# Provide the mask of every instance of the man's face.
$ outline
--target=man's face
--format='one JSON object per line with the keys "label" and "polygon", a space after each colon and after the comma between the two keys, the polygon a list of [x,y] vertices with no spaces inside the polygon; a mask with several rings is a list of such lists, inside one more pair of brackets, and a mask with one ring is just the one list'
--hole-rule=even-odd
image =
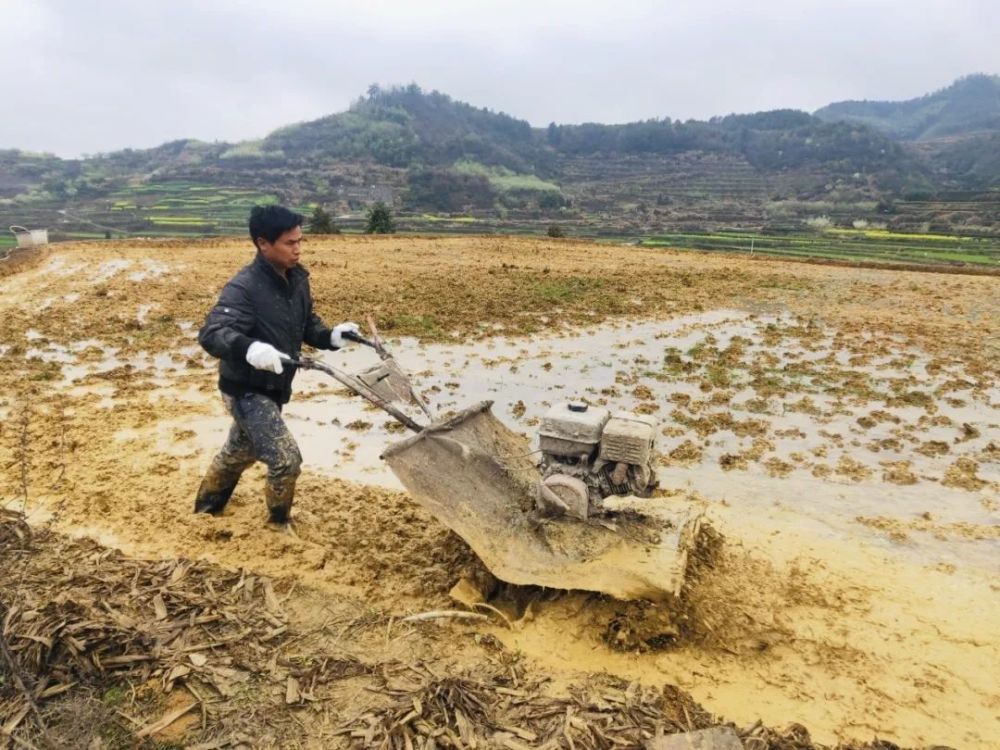
{"label": "man's face", "polygon": [[297,265],[300,259],[302,235],[301,227],[295,227],[284,232],[272,243],[261,237],[257,239],[259,249],[264,258],[279,270],[285,272]]}

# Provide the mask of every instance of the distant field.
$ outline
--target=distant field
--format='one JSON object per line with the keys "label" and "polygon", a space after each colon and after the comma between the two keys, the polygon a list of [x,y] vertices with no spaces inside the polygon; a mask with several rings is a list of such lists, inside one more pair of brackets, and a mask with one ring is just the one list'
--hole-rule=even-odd
{"label": "distant field", "polygon": [[[244,188],[210,186],[182,180],[174,180],[131,187],[113,193],[102,199],[67,205],[39,201],[19,206],[11,216],[20,224],[31,227],[47,227],[57,239],[103,238],[110,232],[114,238],[133,236],[195,236],[245,233],[248,212],[253,205],[278,201],[275,195]],[[2,246],[13,242],[13,237],[0,234]],[[310,205],[295,206],[302,211],[312,210]]]}
{"label": "distant field", "polygon": [[485,176],[494,188],[500,192],[517,191],[523,191],[560,192],[560,187],[554,183],[545,181],[532,174],[518,174],[502,167],[488,167],[473,161],[463,160],[455,163],[453,168],[459,173]]}
{"label": "distant field", "polygon": [[[559,222],[569,236],[613,242],[637,242],[643,246],[754,254],[784,257],[936,266],[945,265],[1000,266],[1000,238],[938,233],[896,232],[873,228],[851,229],[830,227],[824,230],[759,233],[737,230],[672,232],[644,235],[605,218],[574,219]],[[248,212],[253,205],[278,201],[275,195],[248,188],[212,186],[182,179],[131,186],[102,199],[64,208],[43,202],[20,206],[9,218],[29,227],[48,227],[54,240],[141,237],[199,237],[209,235],[245,235]],[[403,212],[396,217],[401,233],[543,235],[552,221],[543,217],[506,218]],[[485,174],[502,190],[558,190],[558,186],[498,169],[487,170],[474,162],[462,162],[462,167],[470,173]],[[360,210],[334,218],[338,227],[348,233],[364,231],[364,212]],[[14,238],[8,233],[0,232],[0,249],[14,245]],[[292,205],[307,216],[312,211],[312,203]]]}
{"label": "distant field", "polygon": [[738,253],[835,260],[937,265],[946,264],[967,264],[1000,267],[1000,239],[929,234],[897,233],[880,230],[832,229],[821,233],[769,235],[744,232],[694,233],[675,233],[654,235],[643,239],[640,244],[646,247],[686,248]]}

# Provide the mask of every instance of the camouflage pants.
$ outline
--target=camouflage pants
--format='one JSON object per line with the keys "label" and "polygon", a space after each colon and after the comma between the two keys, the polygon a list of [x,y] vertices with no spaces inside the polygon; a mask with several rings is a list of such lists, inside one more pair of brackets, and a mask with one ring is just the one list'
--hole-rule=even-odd
{"label": "camouflage pants", "polygon": [[251,393],[237,399],[223,394],[224,405],[234,419],[226,443],[214,459],[200,486],[195,504],[195,512],[218,513],[222,511],[233,492],[243,471],[257,460],[263,461],[268,468],[265,498],[271,521],[287,522],[293,500],[296,481],[300,473],[301,457],[298,447],[281,416],[281,406],[265,396]]}

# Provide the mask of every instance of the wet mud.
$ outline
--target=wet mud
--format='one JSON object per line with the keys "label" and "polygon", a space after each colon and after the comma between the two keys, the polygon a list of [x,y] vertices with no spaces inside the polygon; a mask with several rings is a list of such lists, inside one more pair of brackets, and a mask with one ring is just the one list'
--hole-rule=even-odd
{"label": "wet mud", "polygon": [[[502,591],[494,603],[514,624],[475,626],[560,684],[585,673],[608,673],[646,685],[678,684],[711,711],[743,725],[803,723],[821,743],[886,739],[902,744],[984,748],[996,745],[1000,538],[1000,393],[997,380],[998,296],[996,279],[757,262],[597,246],[496,239],[438,240],[348,238],[307,249],[319,312],[330,322],[374,313],[402,363],[433,408],[445,413],[489,397],[500,420],[531,437],[547,404],[572,397],[655,415],[660,421],[660,479],[667,493],[702,499],[725,543],[693,580],[680,614],[574,592]],[[400,490],[377,456],[401,435],[388,417],[366,407],[315,372],[301,375],[287,421],[305,459],[296,495],[296,536],[267,531],[263,467],[250,468],[221,517],[190,513],[199,479],[223,441],[230,421],[219,404],[212,364],[194,344],[194,333],[222,283],[248,256],[241,243],[80,245],[56,248],[35,266],[0,280],[0,500],[43,523],[141,556],[199,558],[293,582],[312,598],[346,597],[395,615],[453,606],[448,593],[462,574],[477,576],[477,563],[468,548]],[[372,363],[371,352],[355,350],[326,359],[351,371]],[[446,654],[447,642],[421,645]]]}

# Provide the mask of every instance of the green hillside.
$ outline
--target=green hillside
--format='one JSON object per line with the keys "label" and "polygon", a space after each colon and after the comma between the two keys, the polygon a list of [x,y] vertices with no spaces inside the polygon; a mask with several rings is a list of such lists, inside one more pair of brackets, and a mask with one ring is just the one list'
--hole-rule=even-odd
{"label": "green hillside", "polygon": [[831,104],[814,113],[819,119],[829,122],[848,122],[871,126],[893,138],[908,140],[924,140],[988,130],[993,131],[1000,130],[1000,76],[979,74],[961,78],[948,87],[922,97],[905,101],[847,101]]}
{"label": "green hillside", "polygon": [[[901,143],[864,121],[832,122],[800,111],[785,110],[684,121],[662,118],[617,125],[593,123],[535,126],[514,117],[410,86],[388,88],[373,86],[345,112],[284,127],[259,140],[234,143],[177,140],[152,149],[128,149],[74,161],[14,150],[0,151],[0,223],[50,227],[56,237],[98,237],[110,235],[224,234],[241,231],[249,205],[262,201],[282,201],[308,212],[317,203],[333,213],[342,230],[360,228],[365,208],[375,200],[393,204],[404,228],[415,230],[544,232],[551,223],[591,236],[626,236],[738,228],[768,232],[796,231],[818,217],[848,229],[859,220],[902,231],[963,231],[980,235],[1000,232],[997,204],[1000,170],[994,133]],[[995,80],[974,76],[955,85],[962,90]]]}
{"label": "green hillside", "polygon": [[371,159],[379,163],[396,167],[448,164],[463,158],[520,171],[529,171],[533,159],[541,156],[531,126],[525,121],[456,101],[439,92],[424,93],[415,83],[405,87],[385,89],[374,86],[346,112],[279,129],[263,140],[265,151],[282,152],[290,158],[312,158]]}
{"label": "green hillside", "polygon": [[[674,154],[693,151],[739,155],[763,170],[778,170],[820,163],[832,170],[871,171],[886,167],[896,168],[907,158],[893,142],[873,129],[860,125],[824,122],[801,111],[787,110],[683,122],[667,118],[617,125],[593,124],[555,125],[535,130],[525,121],[458,102],[439,92],[426,93],[415,85],[389,89],[373,88],[347,112],[283,128],[268,136],[261,144],[262,155],[279,154],[288,159],[308,158],[367,159],[391,167],[438,166],[449,167],[462,160],[505,169],[515,173],[557,178],[557,160],[562,156],[613,154]],[[917,169],[914,164],[905,164],[907,170]]]}

